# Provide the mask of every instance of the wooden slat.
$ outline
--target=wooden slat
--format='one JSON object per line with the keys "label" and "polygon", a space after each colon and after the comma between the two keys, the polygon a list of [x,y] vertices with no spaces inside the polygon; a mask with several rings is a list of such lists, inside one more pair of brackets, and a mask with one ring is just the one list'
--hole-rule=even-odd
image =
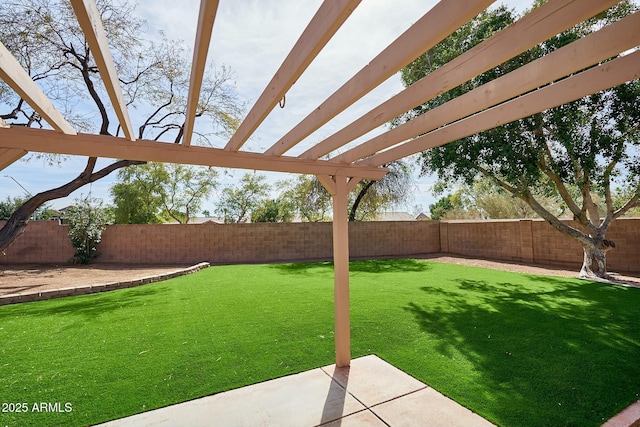
{"label": "wooden slat", "polygon": [[186,114],[182,143],[186,146],[190,145],[200,93],[212,32],[218,6],[218,0],[201,0],[196,36],[194,46],[194,51],[190,79],[190,83],[187,103]]}
{"label": "wooden slat", "polygon": [[282,98],[353,11],[357,7],[361,0],[325,0],[304,31],[284,61],[225,148],[227,150],[237,151],[264,120],[269,113]]}
{"label": "wooden slat", "polygon": [[257,170],[273,171],[294,173],[351,176],[372,179],[379,179],[387,173],[386,168],[353,166],[324,160],[306,160],[293,157],[266,156],[260,153],[232,152],[221,149],[195,146],[185,147],[180,144],[167,143],[145,140],[130,141],[123,138],[105,135],[92,135],[88,134],[66,135],[47,130],[19,127],[12,127],[8,129],[0,129],[0,147],[12,148],[35,152],[102,157],[121,159],[187,164]]}
{"label": "wooden slat", "polygon": [[496,0],[442,0],[435,6],[356,74],[296,126],[264,153],[274,155],[281,155],[305,138],[380,84],[414,59],[436,44],[487,7]]}
{"label": "wooden slat", "polygon": [[4,81],[22,98],[43,118],[57,131],[68,134],[74,134],[76,133],[71,124],[67,122],[59,111],[55,107],[48,98],[36,84],[4,45],[0,41],[0,78]]}
{"label": "wooden slat", "polygon": [[132,127],[127,108],[117,74],[102,22],[101,17],[94,0],[70,0],[79,23],[84,33],[85,37],[98,68],[108,94],[117,117],[127,139],[131,140],[135,140],[135,135]]}
{"label": "wooden slat", "polygon": [[[445,92],[523,52],[541,42],[617,3],[617,0],[551,0],[508,27],[431,73],[402,92],[391,98],[339,131],[298,156],[309,159],[318,158],[348,143],[405,112],[431,99],[441,93]],[[356,158],[365,157],[359,153]]]}
{"label": "wooden slat", "polygon": [[418,135],[425,133],[515,97],[619,54],[640,44],[640,11],[585,37],[524,66],[433,109],[332,159],[348,163],[365,157]]}
{"label": "wooden slat", "polygon": [[640,51],[636,51],[627,55],[580,73],[477,114],[431,132],[413,140],[356,163],[371,166],[382,165],[388,162],[412,155],[428,149],[446,144],[478,133],[584,97],[597,92],[608,89],[632,80],[640,78]]}
{"label": "wooden slat", "polygon": [[0,148],[0,171],[4,169],[24,156],[28,153],[23,150],[19,149],[7,148]]}

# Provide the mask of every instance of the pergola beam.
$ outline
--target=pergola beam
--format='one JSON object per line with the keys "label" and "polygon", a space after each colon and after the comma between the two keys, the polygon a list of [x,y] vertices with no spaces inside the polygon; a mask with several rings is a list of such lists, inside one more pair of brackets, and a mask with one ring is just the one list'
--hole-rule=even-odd
{"label": "pergola beam", "polygon": [[308,25],[284,61],[233,136],[226,146],[226,150],[236,151],[240,148],[263,121],[275,106],[284,96],[289,89],[293,85],[362,0],[325,0]]}
{"label": "pergola beam", "polygon": [[48,130],[19,127],[11,127],[7,129],[0,129],[0,147],[47,153],[88,156],[197,165],[306,174],[338,175],[360,177],[370,179],[381,179],[387,172],[385,168],[356,166],[325,160],[305,160],[292,157],[266,156],[258,153],[240,152],[231,152],[221,149],[194,146],[185,147],[180,144],[156,142],[147,140],[129,141],[123,138],[105,135],[80,134],[71,136]]}
{"label": "pergola beam", "polygon": [[43,92],[36,84],[15,58],[0,41],[0,78],[4,81],[42,117],[57,131],[68,134],[76,134],[74,128],[68,123]]}
{"label": "pergola beam", "polygon": [[129,116],[127,107],[118,78],[116,70],[103,26],[101,17],[94,0],[70,0],[79,23],[83,31],[87,42],[96,63],[115,112],[126,138],[132,141],[136,139]]}
{"label": "pergola beam", "polygon": [[190,146],[196,115],[196,111],[199,101],[200,92],[210,43],[219,1],[217,0],[201,0],[199,13],[198,24],[194,46],[194,52],[193,56],[187,105],[182,144],[186,146]]}
{"label": "pergola beam", "polygon": [[576,100],[597,92],[611,88],[632,80],[640,78],[640,49],[627,55],[580,73],[477,114],[431,132],[420,137],[356,163],[373,166],[380,165],[467,137],[484,131]]}
{"label": "pergola beam", "polygon": [[302,140],[369,92],[421,54],[431,48],[495,1],[496,0],[442,0],[378,55],[366,66],[357,73],[318,107],[264,153],[271,155],[281,155],[290,149]]}
{"label": "pergola beam", "polygon": [[426,133],[445,125],[493,106],[597,63],[617,55],[640,44],[640,11],[557,50],[537,60],[527,64],[503,76],[485,84],[429,111],[342,154],[332,160],[349,163],[365,157],[418,135]]}
{"label": "pergola beam", "polygon": [[[617,0],[551,0],[533,11],[503,30],[429,74],[422,79],[367,113],[344,128],[302,153],[299,158],[317,159],[348,143],[405,112],[453,88],[523,52],[541,42],[617,3]],[[350,154],[349,161],[355,160]]]}

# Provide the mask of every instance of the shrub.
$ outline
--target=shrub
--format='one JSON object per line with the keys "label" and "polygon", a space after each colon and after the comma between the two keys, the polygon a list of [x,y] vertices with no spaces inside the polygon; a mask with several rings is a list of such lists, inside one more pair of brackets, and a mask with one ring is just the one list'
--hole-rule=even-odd
{"label": "shrub", "polygon": [[99,255],[97,247],[101,240],[102,233],[111,219],[108,210],[102,207],[102,200],[93,198],[89,196],[82,199],[76,199],[76,204],[70,207],[67,212],[68,234],[75,251],[71,263],[87,264]]}

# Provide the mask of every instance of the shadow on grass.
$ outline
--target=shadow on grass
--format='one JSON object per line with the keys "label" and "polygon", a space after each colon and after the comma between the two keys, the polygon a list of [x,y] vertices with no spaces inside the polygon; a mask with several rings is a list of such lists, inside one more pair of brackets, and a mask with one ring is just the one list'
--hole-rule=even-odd
{"label": "shadow on grass", "polygon": [[[389,259],[385,260],[376,260],[350,261],[350,272],[355,273],[374,273],[397,272],[418,272],[430,270],[431,266],[428,262],[412,259]],[[287,274],[311,274],[315,272],[322,271],[333,272],[333,262],[318,262],[316,263],[301,263],[279,264],[269,266]]]}
{"label": "shadow on grass", "polygon": [[25,303],[0,307],[0,322],[5,318],[10,318],[18,315],[22,317],[40,317],[45,321],[49,316],[62,315],[80,317],[91,320],[103,315],[120,309],[147,305],[154,302],[162,304],[162,299],[155,299],[145,298],[168,292],[170,288],[166,286],[146,285],[141,287],[111,291],[104,293],[67,297],[53,300]]}
{"label": "shadow on grass", "polygon": [[486,398],[480,405],[502,425],[581,425],[599,425],[638,398],[640,387],[640,329],[637,324],[640,290],[614,287],[596,283],[532,275],[520,282],[493,283],[485,280],[458,279],[453,281],[458,285],[420,288],[430,294],[430,304],[411,302],[405,309],[412,313],[422,330],[431,336],[439,353],[452,359],[461,354],[472,363],[474,372],[479,375]]}

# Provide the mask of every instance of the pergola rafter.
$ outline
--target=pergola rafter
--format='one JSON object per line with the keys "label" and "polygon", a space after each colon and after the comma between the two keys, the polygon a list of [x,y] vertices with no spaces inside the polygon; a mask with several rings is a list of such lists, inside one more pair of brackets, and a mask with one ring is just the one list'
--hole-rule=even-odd
{"label": "pergola rafter", "polygon": [[[300,158],[317,159],[343,146],[379,126],[384,124],[407,111],[453,88],[523,52],[568,28],[612,6],[618,0],[590,0],[579,2],[571,0],[549,1],[508,27],[459,56],[370,111],[341,130],[310,148],[299,156]],[[341,157],[342,161],[352,162],[376,151],[370,151],[359,157],[360,151],[356,149],[350,153]]]}
{"label": "pergola rafter", "polygon": [[136,139],[129,115],[126,103],[124,99],[113,59],[102,23],[100,13],[94,0],[70,0],[75,13],[97,65],[109,97],[115,112],[126,138],[132,141]]}
{"label": "pergola rafter", "polygon": [[348,107],[368,93],[421,54],[435,45],[496,0],[443,0],[434,7],[385,49],[296,126],[264,153],[277,156],[283,154]]}
{"label": "pergola rafter", "polygon": [[200,7],[194,49],[190,79],[190,81],[182,143],[186,146],[190,146],[200,94],[212,32],[218,6],[218,0],[202,0]]}
{"label": "pergola rafter", "polygon": [[608,62],[512,100],[421,136],[397,147],[379,153],[356,163],[366,165],[377,166],[418,153],[422,151],[470,136],[493,128],[576,100],[597,92],[611,88],[632,80],[640,78],[640,49],[625,56]]}
{"label": "pergola rafter", "polygon": [[0,78],[4,81],[43,118],[57,131],[68,134],[74,134],[76,133],[71,124],[67,121],[19,63],[0,41]]}
{"label": "pergola rafter", "polygon": [[236,151],[241,147],[267,116],[274,107],[285,95],[289,88],[293,85],[322,49],[362,0],[325,0],[318,11],[314,16],[283,63],[228,143],[225,149]]}
{"label": "pergola rafter", "polygon": [[344,153],[333,159],[349,163],[367,157],[377,152],[407,140],[488,108],[576,72],[621,53],[640,44],[640,11],[620,21],[610,25],[588,36],[538,59],[427,112]]}
{"label": "pergola rafter", "polygon": [[[191,141],[204,72],[219,0],[201,0],[183,132],[182,145],[134,139],[133,130],[95,0],[71,0],[74,9],[126,138],[103,135],[77,134],[19,63],[0,42],[0,77],[55,130],[36,129],[0,124],[0,170],[29,152],[39,152],[189,164],[316,175],[332,196],[335,279],[335,341],[337,366],[346,366],[350,361],[348,240],[347,197],[361,179],[381,179],[387,171],[382,165],[563,104],[640,77],[640,13],[634,14],[429,111],[417,118],[365,142],[358,142],[344,153],[326,160],[320,158],[348,144],[382,124],[512,58],[544,41],[616,4],[620,0],[550,0],[511,25],[450,62],[317,144],[307,145],[298,157],[283,155],[407,64],[442,40],[491,4],[494,0],[442,0],[392,43],[382,48],[377,56],[263,153],[249,152],[241,148],[357,7],[361,0],[325,0],[321,5],[237,130],[223,148],[191,146]],[[628,53],[608,62],[601,63],[624,52]]]}

